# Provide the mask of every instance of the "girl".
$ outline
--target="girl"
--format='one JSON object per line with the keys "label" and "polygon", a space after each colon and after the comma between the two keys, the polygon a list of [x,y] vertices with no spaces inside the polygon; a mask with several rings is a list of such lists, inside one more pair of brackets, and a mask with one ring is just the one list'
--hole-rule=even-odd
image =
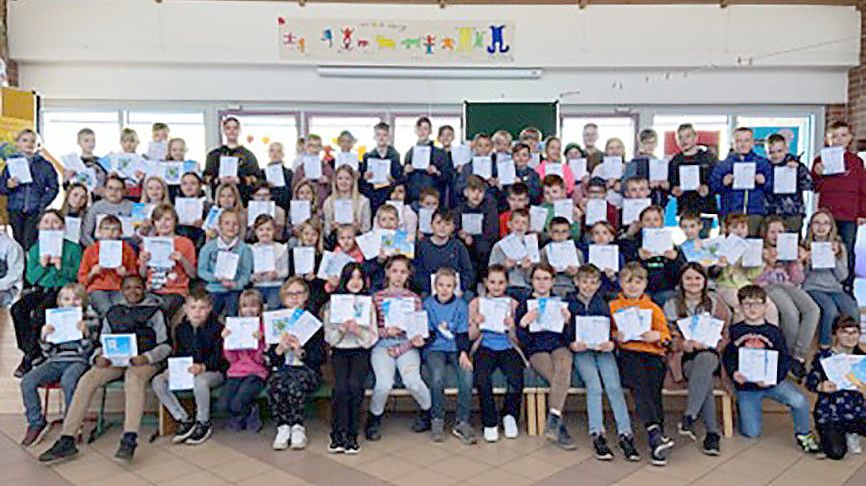
{"label": "girl", "polygon": [[[281,241],[285,241],[286,216],[286,210],[275,203],[274,206],[274,214],[272,217],[274,229],[274,239]],[[263,181],[259,181],[253,185],[252,192],[252,201],[268,202],[271,201],[271,189],[267,182]],[[249,221],[249,225],[252,227],[256,220]]]}
{"label": "girl", "polygon": [[[135,130],[128,128],[124,128],[121,132],[120,141],[121,149],[121,153],[126,154],[136,154],[137,148],[140,143],[140,140]],[[145,174],[139,170],[135,170],[135,180],[130,178],[125,180],[126,186],[126,197],[128,200],[135,201],[141,197],[142,191],[141,181],[145,178]]]}
{"label": "girl", "polygon": [[[591,178],[600,177],[607,181],[608,191],[607,196],[608,202],[618,208],[622,207],[621,181],[621,177],[611,178],[606,176],[606,166],[608,165],[603,163],[596,166],[591,173]],[[623,173],[625,165],[625,146],[621,139],[617,138],[611,138],[606,141],[604,157],[619,157],[621,168],[619,175]]]}
{"label": "girl", "polygon": [[[707,432],[702,445],[702,453],[715,456],[720,454],[720,439],[717,416],[713,392],[715,377],[720,365],[720,353],[727,342],[727,329],[730,322],[730,312],[722,300],[707,288],[709,281],[706,271],[700,263],[692,262],[684,265],[679,275],[677,293],[666,302],[663,309],[672,332],[672,348],[675,354],[668,360],[675,380],[680,382],[685,377],[688,381],[688,396],[685,410],[678,428],[680,435],[696,440],[695,423],[700,414]],[[681,319],[693,318],[706,313],[723,322],[721,338],[715,347],[708,347],[700,342],[685,339],[679,324]]]}
{"label": "girl", "polygon": [[205,231],[202,228],[205,219],[213,203],[209,201],[204,192],[203,185],[203,180],[194,172],[187,172],[181,178],[181,183],[179,187],[179,192],[172,200],[175,205],[179,197],[188,198],[195,198],[203,200],[202,209],[202,213],[199,218],[185,224],[179,224],[176,230],[179,235],[184,236],[192,241],[197,252],[203,247],[207,239]]}
{"label": "girl", "polygon": [[173,250],[169,258],[175,263],[169,269],[150,265],[151,254],[143,247],[139,257],[139,272],[146,280],[148,290],[160,296],[164,302],[163,309],[171,322],[183,304],[186,297],[189,293],[190,282],[197,278],[197,260],[194,244],[187,237],[179,235],[175,232],[177,227],[178,217],[174,207],[168,204],[163,204],[156,207],[152,214],[155,236],[160,237],[173,238]]}
{"label": "girl", "polygon": [[[230,184],[220,184],[215,191],[215,202],[216,206],[226,212],[234,212],[238,215],[240,226],[239,235],[242,241],[245,239],[246,229],[246,212],[241,199],[241,194],[237,186]],[[212,239],[216,237],[217,233],[217,228],[207,230],[208,239]]]}
{"label": "girl", "polygon": [[399,224],[397,229],[405,231],[408,237],[414,239],[418,226],[418,215],[412,208],[412,206],[406,203],[406,189],[404,184],[397,184],[392,187],[389,201],[403,202],[402,209],[398,209],[398,218]]}
{"label": "girl", "polygon": [[[589,262],[589,253],[591,245],[616,245],[615,231],[612,225],[607,222],[597,222],[591,228],[589,232],[590,238],[590,244],[581,244],[580,246],[584,262]],[[623,268],[626,262],[624,253],[619,250],[618,263],[618,269],[608,268],[598,268],[601,272],[601,286],[599,291],[606,300],[610,300],[621,290],[619,285],[618,270]]]}
{"label": "girl", "polygon": [[[328,451],[332,453],[344,452],[348,454],[357,454],[360,450],[357,439],[359,428],[360,414],[365,392],[364,384],[370,369],[370,349],[378,339],[377,331],[368,326],[361,326],[353,319],[338,323],[332,323],[330,317],[330,307],[326,306],[323,313],[325,339],[331,350],[331,359],[335,377],[335,382],[332,398],[332,418],[330,440]],[[335,294],[369,295],[367,288],[367,278],[361,265],[355,263],[344,266]],[[375,322],[375,311],[371,305],[369,322]]]}
{"label": "girl", "polygon": [[[157,205],[164,204],[172,205],[167,184],[161,177],[151,176],[144,181],[140,202],[154,207]],[[153,222],[151,213],[140,224],[137,230],[137,235],[141,237],[153,235]]]}
{"label": "girl", "polygon": [[430,391],[420,376],[420,356],[418,348],[424,347],[425,341],[421,336],[408,336],[401,327],[409,317],[405,313],[406,308],[415,311],[422,310],[422,302],[418,295],[407,289],[411,278],[412,267],[409,259],[401,254],[388,259],[385,265],[385,288],[373,295],[373,299],[376,310],[379,340],[372,350],[371,362],[375,376],[375,385],[370,403],[365,432],[367,440],[375,441],[381,438],[380,425],[386,402],[394,383],[395,369],[399,370],[401,378],[406,388],[419,405],[420,410],[412,427],[413,432],[420,433],[430,429],[429,411],[431,406]]}
{"label": "girl", "polygon": [[[225,211],[220,214],[219,221],[219,236],[209,241],[202,249],[198,263],[198,273],[201,279],[205,281],[207,292],[211,293],[214,301],[214,313],[228,315],[235,315],[237,311],[238,299],[241,290],[248,284],[252,272],[253,262],[252,252],[240,236],[241,224],[242,217],[235,211]],[[215,271],[220,252],[229,252],[235,254],[238,258],[236,266],[232,275],[216,275]]]}
{"label": "girl", "polygon": [[662,228],[664,224],[664,210],[657,206],[649,206],[640,213],[640,231],[632,237],[622,240],[623,251],[628,261],[637,261],[647,270],[649,278],[647,292],[658,306],[662,306],[674,293],[676,278],[681,267],[685,262],[681,252],[675,247],[668,250],[663,254],[655,254],[643,248],[643,230],[650,228]]}
{"label": "girl", "polygon": [[[264,359],[265,344],[262,323],[253,335],[258,344],[256,349],[230,350],[224,349],[224,355],[229,364],[226,374],[226,379],[220,395],[220,406],[229,416],[226,427],[234,433],[246,429],[258,433],[263,427],[256,399],[264,387],[268,374]],[[239,296],[239,317],[261,317],[264,306],[262,296],[257,290],[247,289]],[[225,327],[221,334],[224,340],[231,334],[231,330]]]}
{"label": "girl", "polygon": [[835,268],[814,268],[810,252],[807,258],[803,288],[820,308],[821,315],[820,322],[820,338],[819,343],[822,349],[826,349],[830,347],[832,336],[832,323],[842,314],[855,318],[859,317],[859,308],[857,302],[843,289],[843,285],[848,275],[848,256],[847,251],[838,235],[836,225],[831,213],[826,210],[819,210],[812,216],[806,238],[805,245],[806,250],[812,252],[813,244],[818,242],[830,243],[835,257]]}
{"label": "girl", "polygon": [[[277,427],[277,432],[273,444],[273,450],[285,450],[291,440],[291,448],[295,450],[304,449],[307,441],[304,425],[304,407],[307,396],[316,390],[321,378],[321,365],[324,359],[323,348],[323,332],[321,328],[304,343],[300,343],[296,336],[284,331],[279,342],[270,346],[265,354],[265,362],[271,373],[267,384],[270,409]],[[306,312],[305,308],[309,295],[309,290],[301,277],[292,277],[280,288],[280,296],[285,309]]]}
{"label": "girl", "polygon": [[[77,183],[72,183],[67,188],[65,197],[61,207],[61,211],[67,224],[78,224],[78,238],[75,243],[81,244],[81,226],[86,215],[89,205],[89,192],[84,185]],[[67,218],[76,218],[77,222],[74,220],[71,221]]]}
{"label": "girl", "polygon": [[253,254],[258,249],[271,248],[274,254],[275,270],[264,272],[254,272],[251,277],[254,286],[262,295],[269,310],[277,310],[280,306],[279,290],[282,284],[289,275],[289,258],[287,246],[274,240],[276,232],[274,218],[269,215],[264,214],[257,217],[254,226],[254,233],[257,241],[252,246]]}
{"label": "girl", "polygon": [[[290,241],[289,245],[292,249],[292,265],[290,273],[294,276],[301,276],[307,285],[311,294],[308,306],[317,313],[328,297],[324,289],[324,281],[316,278],[316,271],[319,267],[322,259],[322,239],[320,227],[307,221],[296,228],[296,238],[294,238],[294,243]],[[308,273],[299,275],[296,269],[297,265],[295,258],[295,248],[304,247],[313,248],[314,254],[314,258],[313,269]]]}
{"label": "girl", "polygon": [[[564,406],[571,380],[573,356],[568,346],[574,339],[574,328],[571,322],[571,313],[559,298],[552,295],[555,271],[549,264],[537,264],[530,271],[531,293],[519,302],[516,317],[518,321],[517,336],[529,356],[530,365],[548,382],[550,388],[548,416],[544,432],[545,437],[563,449],[572,450],[576,448],[574,441],[568,432],[563,419]],[[561,306],[559,313],[549,319],[562,319],[561,332],[545,329],[534,331],[529,328],[531,324],[541,322],[543,316],[540,311],[547,306]],[[539,306],[529,311],[529,300],[534,300]]]}
{"label": "girl", "polygon": [[[322,151],[322,139],[318,135],[310,134],[305,138],[304,148],[305,152],[301,158],[301,163],[296,167],[295,171],[294,184],[300,184],[303,182],[308,182],[312,184],[318,200],[323,201],[330,195],[335,174],[334,168],[330,162],[331,159],[320,159],[320,155]],[[321,166],[321,177],[315,180],[308,179],[306,175],[306,171],[304,159],[309,157],[311,160],[318,159]]]}
{"label": "girl", "polygon": [[[336,224],[354,224],[361,234],[369,231],[371,224],[371,212],[369,199],[359,193],[356,173],[349,165],[343,165],[336,170],[331,193],[325,200],[323,205],[324,219],[324,231],[326,235],[330,236]],[[335,221],[335,205],[337,200],[342,201],[351,201],[352,211],[351,210],[352,221]]]}
{"label": "girl", "polygon": [[516,438],[519,434],[516,420],[520,411],[524,380],[523,376],[526,360],[518,346],[517,341],[514,316],[518,306],[517,301],[506,295],[507,281],[507,271],[502,265],[494,264],[489,267],[485,278],[486,298],[495,300],[495,306],[505,306],[505,316],[503,324],[505,332],[501,333],[487,329],[481,330],[481,326],[489,316],[485,316],[480,311],[482,297],[475,297],[469,304],[469,339],[473,342],[470,355],[474,357],[473,361],[484,430],[484,438],[486,442],[497,442],[499,438],[499,429],[500,415],[497,411],[493,394],[492,375],[497,368],[505,375],[507,385],[501,418],[506,438]]}
{"label": "girl", "polygon": [[808,255],[804,249],[799,248],[799,259],[787,262],[778,260],[776,247],[778,235],[785,232],[784,220],[776,216],[766,217],[763,229],[765,268],[756,280],[756,284],[762,286],[779,311],[779,324],[785,336],[785,341],[794,360],[791,367],[791,373],[798,382],[806,376],[806,361],[819,321],[820,311],[814,301],[800,286],[804,280],[804,265],[808,260]]}
{"label": "girl", "polygon": [[[186,157],[187,149],[185,140],[181,138],[173,138],[168,141],[166,161],[181,162],[186,162]],[[180,190],[178,185],[171,185],[168,192],[172,201],[176,198]],[[186,164],[182,173],[182,174],[191,173],[195,174],[195,172],[187,172]],[[198,166],[194,161],[190,161],[194,165]]]}
{"label": "girl", "polygon": [[[293,195],[292,200],[304,200],[310,202],[310,214],[309,221],[321,227],[323,223],[323,217],[320,205],[324,200],[318,198],[313,183],[309,181],[299,181],[296,185],[293,191]],[[304,222],[290,221],[288,225],[288,229],[289,233],[294,233],[294,227]]]}
{"label": "girl", "polygon": [[[336,231],[337,243],[334,249],[334,253],[344,253],[351,257],[357,262],[362,264],[365,262],[364,255],[356,243],[355,237],[357,236],[357,232],[355,226],[351,224],[345,224],[337,226]],[[330,277],[325,284],[325,290],[329,293],[333,292],[339,283],[339,278]]]}
{"label": "girl", "polygon": [[544,150],[545,154],[545,158],[535,170],[539,174],[539,178],[543,180],[547,173],[551,173],[559,175],[564,179],[566,187],[566,194],[570,196],[575,186],[575,178],[568,164],[563,163],[562,156],[562,144],[559,138],[555,137],[548,137],[545,141],[545,145]]}

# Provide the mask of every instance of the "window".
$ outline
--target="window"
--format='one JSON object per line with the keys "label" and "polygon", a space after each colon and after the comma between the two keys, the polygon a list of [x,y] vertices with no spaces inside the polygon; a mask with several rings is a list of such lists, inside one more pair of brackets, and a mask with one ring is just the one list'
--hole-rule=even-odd
{"label": "window", "polygon": [[599,138],[595,146],[603,151],[607,140],[611,138],[618,138],[622,140],[627,158],[631,157],[635,152],[635,122],[633,118],[629,117],[580,117],[564,116],[562,122],[562,138],[563,146],[573,142],[583,147],[583,126],[588,123],[595,123],[598,127]]}
{"label": "window", "polygon": [[277,114],[271,115],[249,114],[231,114],[241,122],[241,133],[239,142],[252,151],[258,160],[260,167],[264,167],[269,163],[268,148],[270,143],[279,142],[283,144],[284,150],[284,162],[289,163],[295,160],[297,140],[299,135],[296,116],[292,114]]}
{"label": "window", "polygon": [[157,122],[166,123],[170,130],[170,138],[183,138],[186,144],[188,160],[197,160],[199,165],[203,167],[207,149],[205,139],[204,112],[157,112],[131,111],[127,113],[128,127],[136,130],[141,141],[138,149],[138,153],[146,153],[152,137],[152,125]]}
{"label": "window", "polygon": [[[396,116],[393,129],[394,135],[394,146],[401,155],[401,157],[410,149],[417,140],[415,133],[415,122],[420,115],[416,116]],[[455,143],[462,143],[463,135],[461,118],[458,116],[443,116],[431,115],[432,127],[431,139],[435,141],[440,126],[449,125],[455,130]]]}
{"label": "window", "polygon": [[717,156],[725,157],[731,145],[729,129],[729,121],[727,115],[656,115],[653,121],[653,127],[659,137],[659,145],[656,152],[656,156],[670,158],[680,151],[676,142],[676,131],[678,126],[685,123],[692,123],[698,135],[698,144],[705,147]]}
{"label": "window", "polygon": [[309,120],[308,133],[322,136],[324,146],[331,146],[333,151],[339,151],[337,139],[341,131],[348,130],[357,140],[354,150],[361,156],[367,151],[375,148],[374,132],[373,127],[381,121],[380,116],[311,116]]}
{"label": "window", "polygon": [[71,152],[81,153],[77,143],[77,134],[79,130],[86,127],[92,129],[96,136],[96,155],[104,155],[110,152],[119,150],[120,125],[117,111],[78,111],[66,110],[62,111],[43,111],[42,141],[44,148],[57,159]]}

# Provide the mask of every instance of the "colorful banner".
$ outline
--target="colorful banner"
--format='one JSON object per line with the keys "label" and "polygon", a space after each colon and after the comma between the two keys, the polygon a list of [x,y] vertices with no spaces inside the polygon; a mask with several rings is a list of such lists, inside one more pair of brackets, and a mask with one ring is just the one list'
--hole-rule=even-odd
{"label": "colorful banner", "polygon": [[752,127],[754,134],[755,145],[754,149],[756,153],[767,158],[766,147],[767,139],[770,135],[777,134],[782,135],[788,143],[790,153],[798,156],[799,134],[799,127],[794,126],[784,127],[769,127],[760,126],[756,127]]}
{"label": "colorful banner", "polygon": [[399,21],[311,19],[289,19],[278,17],[280,56],[284,60],[333,61],[378,64],[430,63],[443,64],[484,64],[513,62],[514,48],[514,23],[502,21]]}

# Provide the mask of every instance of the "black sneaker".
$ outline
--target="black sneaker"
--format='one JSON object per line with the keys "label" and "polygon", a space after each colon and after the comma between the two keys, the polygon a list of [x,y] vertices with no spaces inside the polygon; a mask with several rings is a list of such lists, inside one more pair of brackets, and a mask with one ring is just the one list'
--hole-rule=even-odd
{"label": "black sneaker", "polygon": [[674,442],[663,435],[661,428],[657,425],[653,425],[648,428],[648,437],[651,455],[651,464],[658,466],[663,466],[667,464],[667,451],[674,446]]}
{"label": "black sneaker", "polygon": [[191,445],[197,445],[202,443],[206,441],[212,434],[213,428],[210,422],[203,423],[201,422],[196,422],[194,429],[192,433],[186,441],[186,444]]}
{"label": "black sneaker", "polygon": [[16,378],[22,378],[26,374],[32,369],[32,363],[25,355],[22,359],[17,368],[14,370],[13,375]]}
{"label": "black sneaker", "polygon": [[577,446],[575,442],[568,432],[564,422],[560,422],[557,441],[555,442],[557,446],[565,450],[573,450],[577,448]]}
{"label": "black sneaker", "polygon": [[327,448],[327,452],[334,454],[337,453],[341,453],[345,452],[345,442],[341,434],[336,434],[332,433],[331,436],[330,442]]}
{"label": "black sneaker", "polygon": [[411,430],[416,433],[422,433],[431,430],[431,422],[430,411],[419,410],[413,423]]}
{"label": "black sneaker", "polygon": [[119,447],[114,456],[116,460],[128,463],[132,461],[137,445],[137,433],[125,432],[121,439]]}
{"label": "black sneaker", "polygon": [[789,375],[798,383],[802,382],[807,373],[805,363],[797,359],[792,359],[791,362],[792,362],[791,367],[789,371]]}
{"label": "black sneaker", "polygon": [[195,429],[195,421],[191,420],[187,420],[176,423],[176,431],[174,436],[172,440],[173,443],[178,444],[185,442],[193,433]]}
{"label": "black sneaker", "polygon": [[593,445],[595,452],[595,458],[599,460],[605,461],[609,461],[613,459],[613,454],[607,443],[604,435],[598,434],[592,434]]}
{"label": "black sneaker", "polygon": [[637,449],[634,444],[634,437],[630,435],[619,435],[619,445],[622,450],[625,457],[628,461],[632,462],[636,462],[640,461],[640,455]]}
{"label": "black sneaker", "polygon": [[365,435],[367,440],[372,441],[377,441],[381,439],[380,427],[381,421],[381,415],[375,415],[368,411],[367,418],[365,428]]}
{"label": "black sneaker", "polygon": [[460,439],[463,443],[468,445],[472,445],[477,443],[477,438],[472,426],[469,422],[463,421],[458,421],[452,429],[452,434],[456,437]]}
{"label": "black sneaker", "polygon": [[707,433],[704,439],[702,447],[702,452],[707,455],[712,456],[720,456],[720,438],[719,434],[713,433]]}
{"label": "black sneaker", "polygon": [[680,436],[689,437],[691,440],[696,441],[697,437],[695,433],[695,418],[688,415],[683,415],[681,421],[678,425],[678,432]]}
{"label": "black sneaker", "polygon": [[348,437],[345,441],[345,454],[354,455],[360,453],[360,448],[356,437]]}
{"label": "black sneaker", "polygon": [[50,464],[60,462],[73,457],[79,452],[75,445],[75,441],[74,436],[62,435],[49,450],[40,455],[38,459],[41,462]]}

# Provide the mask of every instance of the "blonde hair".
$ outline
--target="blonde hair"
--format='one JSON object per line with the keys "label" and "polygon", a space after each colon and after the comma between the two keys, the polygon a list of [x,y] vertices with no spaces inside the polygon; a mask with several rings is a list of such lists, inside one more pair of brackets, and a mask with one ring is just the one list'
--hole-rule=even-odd
{"label": "blonde hair", "polygon": [[632,261],[626,264],[620,272],[620,282],[628,282],[634,280],[641,280],[645,282],[648,281],[648,272],[640,263]]}
{"label": "blonde hair", "polygon": [[135,130],[130,128],[125,128],[121,130],[120,138],[120,142],[122,143],[127,140],[132,141],[137,144],[141,143],[139,137]]}
{"label": "blonde hair", "polygon": [[259,308],[259,317],[264,310],[264,300],[261,294],[258,290],[254,289],[245,289],[240,295],[238,301],[238,312],[240,308],[246,304],[252,304]]}
{"label": "blonde hair", "polygon": [[[605,144],[605,154],[608,152],[612,143],[619,143],[623,148],[624,151],[625,149],[625,145],[621,139],[617,137],[612,137],[607,140]],[[625,162],[624,159],[623,162]]]}
{"label": "blonde hair", "polygon": [[511,133],[505,130],[500,129],[494,132],[491,138],[492,141],[495,142],[498,140],[506,140],[510,146],[513,139]]}
{"label": "blonde hair", "polygon": [[242,212],[244,208],[242,202],[240,192],[237,186],[233,184],[229,183],[224,183],[219,185],[214,192],[214,202],[219,208],[219,198],[222,191],[226,189],[230,190],[233,194],[235,199],[233,207],[229,208],[223,208],[221,209]]}
{"label": "blonde hair", "polygon": [[[169,194],[169,189],[167,184],[162,178],[155,176],[146,178],[142,187],[140,202],[144,203],[165,204],[171,204],[171,200]],[[150,200],[147,194],[147,185],[152,181],[156,181],[162,188],[163,192],[163,196],[161,200],[157,201]]]}
{"label": "blonde hair", "polygon": [[[172,145],[179,143],[183,145],[184,149],[184,155],[187,151],[186,143],[183,138],[171,138],[167,144],[167,152],[166,157],[171,157],[171,149]],[[166,159],[169,160],[174,160],[172,159]]]}
{"label": "blonde hair", "polygon": [[302,307],[306,305],[306,301],[309,297],[309,288],[303,277],[297,276],[292,276],[285,281],[280,288],[279,292],[280,300],[284,301],[288,293],[289,286],[296,284],[302,286],[304,291],[307,296]]}
{"label": "blonde hair", "polygon": [[829,242],[841,242],[841,238],[840,238],[835,220],[830,212],[825,209],[821,209],[812,214],[809,223],[806,238],[804,242],[804,245],[807,250],[811,250],[811,245],[814,240],[814,236],[812,228],[812,223],[816,216],[823,215],[829,219],[830,223],[830,231],[827,240]]}
{"label": "blonde hair", "polygon": [[310,220],[308,220],[298,225],[295,225],[293,229],[294,234],[298,241],[302,242],[301,236],[304,230],[309,228],[316,232],[318,236],[315,244],[315,248],[317,252],[321,253],[323,249],[322,236],[322,232],[321,228]]}

